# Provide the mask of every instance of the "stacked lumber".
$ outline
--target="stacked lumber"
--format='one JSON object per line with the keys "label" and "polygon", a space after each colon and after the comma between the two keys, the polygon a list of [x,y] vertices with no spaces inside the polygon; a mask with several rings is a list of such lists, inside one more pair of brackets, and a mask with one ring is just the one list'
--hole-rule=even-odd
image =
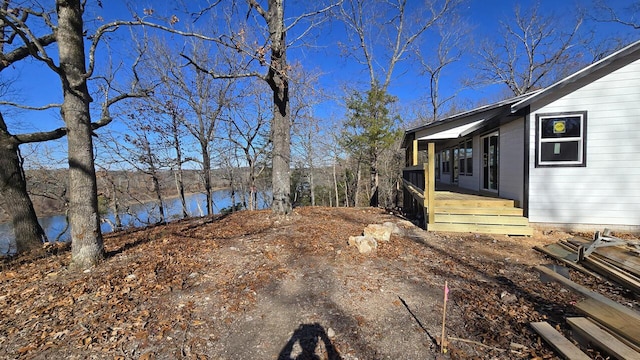
{"label": "stacked lumber", "polygon": [[596,277],[600,279],[605,278],[617,283],[640,296],[640,255],[623,246],[598,247],[594,252],[580,260],[580,251],[589,246],[593,242],[584,238],[576,237],[566,241],[560,241],[555,244],[551,244],[544,247],[535,247],[535,249],[575,269]]}
{"label": "stacked lumber", "polygon": [[[534,268],[545,278],[559,283],[568,289],[582,296],[585,299],[575,304],[576,310],[585,316],[565,319],[572,330],[572,337],[577,341],[599,349],[615,359],[640,359],[640,313],[580,285],[544,266]],[[536,247],[537,250],[559,261],[564,265],[601,279],[612,280],[636,294],[640,294],[640,258],[636,251],[620,246],[592,247],[588,249],[592,242],[583,238],[575,238],[542,247]],[[532,328],[544,339],[548,342],[566,359],[581,359],[580,350],[572,346],[570,342],[547,324],[531,323]]]}

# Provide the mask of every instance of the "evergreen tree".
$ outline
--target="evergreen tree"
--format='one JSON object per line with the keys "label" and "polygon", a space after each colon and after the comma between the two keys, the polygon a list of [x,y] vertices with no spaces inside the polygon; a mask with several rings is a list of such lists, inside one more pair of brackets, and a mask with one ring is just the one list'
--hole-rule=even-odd
{"label": "evergreen tree", "polygon": [[378,193],[379,177],[378,160],[381,153],[386,150],[390,149],[394,142],[401,134],[396,124],[400,121],[399,116],[392,116],[390,106],[396,102],[397,98],[389,94],[375,82],[371,89],[364,94],[354,92],[347,101],[348,112],[343,131],[342,141],[345,148],[354,158],[358,159],[358,164],[363,163],[369,166],[370,172],[369,190],[368,194],[370,206],[378,206]]}

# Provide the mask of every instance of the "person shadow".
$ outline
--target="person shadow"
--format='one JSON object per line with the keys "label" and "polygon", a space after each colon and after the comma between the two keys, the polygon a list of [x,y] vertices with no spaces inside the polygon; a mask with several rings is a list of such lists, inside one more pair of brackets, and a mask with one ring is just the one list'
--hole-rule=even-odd
{"label": "person shadow", "polygon": [[326,352],[326,358],[330,360],[342,360],[340,355],[333,345],[326,332],[320,324],[315,323],[313,324],[302,324],[296,329],[291,337],[278,356],[278,360],[318,360],[323,359],[317,353],[318,344],[322,341]]}

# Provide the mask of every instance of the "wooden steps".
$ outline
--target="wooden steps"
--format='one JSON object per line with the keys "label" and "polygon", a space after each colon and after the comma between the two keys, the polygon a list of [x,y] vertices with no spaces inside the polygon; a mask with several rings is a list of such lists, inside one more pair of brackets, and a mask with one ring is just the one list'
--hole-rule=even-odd
{"label": "wooden steps", "polygon": [[515,207],[515,202],[512,200],[492,198],[471,195],[459,194],[454,197],[447,193],[442,199],[440,194],[436,194],[436,200],[433,209],[435,215],[433,224],[428,224],[427,231],[464,232],[532,236],[533,230],[529,225],[528,219],[523,216],[523,210]]}
{"label": "wooden steps", "polygon": [[525,236],[533,236],[533,230],[530,226],[527,218],[523,217],[523,210],[517,207],[516,201],[507,199],[448,191],[434,191],[432,200],[428,200],[424,191],[407,180],[403,179],[404,188],[407,192],[417,203],[426,208],[427,213],[432,212],[429,216],[427,231],[459,232],[514,235]]}

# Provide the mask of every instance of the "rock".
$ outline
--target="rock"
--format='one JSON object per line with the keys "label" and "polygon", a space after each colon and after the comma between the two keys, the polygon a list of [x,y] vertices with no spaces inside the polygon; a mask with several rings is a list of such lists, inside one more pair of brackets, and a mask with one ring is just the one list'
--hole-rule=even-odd
{"label": "rock", "polygon": [[327,337],[331,339],[333,339],[335,336],[335,332],[332,328],[328,328],[327,331]]}
{"label": "rock", "polygon": [[374,224],[369,224],[364,230],[363,234],[366,236],[370,236],[379,241],[389,242],[392,230],[384,225]]}
{"label": "rock", "polygon": [[373,237],[366,235],[362,236],[350,236],[348,241],[348,245],[357,247],[360,253],[370,253],[372,250],[377,249],[377,241]]}
{"label": "rock", "polygon": [[512,303],[517,301],[517,297],[513,294],[508,293],[507,291],[503,291],[500,296],[502,302],[507,304]]}
{"label": "rock", "polygon": [[384,226],[390,229],[392,234],[401,235],[405,234],[404,233],[403,229],[400,228],[396,223],[390,222],[384,222],[383,225]]}

